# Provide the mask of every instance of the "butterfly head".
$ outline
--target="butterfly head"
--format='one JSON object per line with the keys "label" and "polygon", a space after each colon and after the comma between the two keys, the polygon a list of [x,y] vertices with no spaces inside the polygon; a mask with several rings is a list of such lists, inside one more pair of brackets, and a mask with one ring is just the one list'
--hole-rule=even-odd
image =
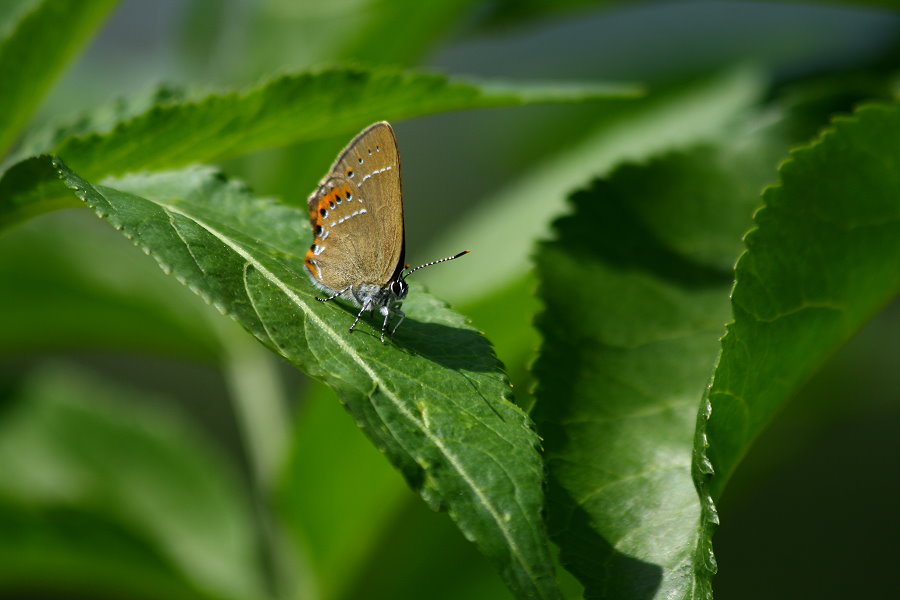
{"label": "butterfly head", "polygon": [[408,292],[408,285],[405,279],[405,275],[401,275],[390,282],[389,287],[392,294],[397,300],[401,300],[407,296]]}

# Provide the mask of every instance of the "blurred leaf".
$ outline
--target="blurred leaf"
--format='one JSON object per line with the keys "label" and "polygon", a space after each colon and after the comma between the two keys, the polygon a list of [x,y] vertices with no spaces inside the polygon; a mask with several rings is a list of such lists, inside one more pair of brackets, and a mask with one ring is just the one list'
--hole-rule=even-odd
{"label": "blurred leaf", "polygon": [[533,273],[526,273],[522,278],[507,286],[481,297],[477,301],[461,305],[459,311],[471,318],[473,326],[482,330],[494,346],[497,353],[506,367],[515,391],[518,404],[528,411],[532,377],[526,366],[534,357],[540,342],[540,337],[533,325],[532,320],[539,310],[540,304],[535,294],[537,281]]}
{"label": "blurred leaf", "polygon": [[527,271],[529,255],[535,242],[549,233],[548,224],[565,209],[565,199],[576,185],[608,172],[623,161],[642,159],[675,147],[681,147],[720,135],[723,128],[761,96],[764,85],[758,72],[740,68],[722,75],[679,87],[634,103],[600,121],[590,134],[563,151],[536,165],[529,165],[524,174],[471,212],[445,235],[441,236],[426,255],[440,255],[448,248],[473,248],[473,254],[465,259],[469,266],[467,277],[448,280],[453,274],[436,269],[422,273],[421,280],[439,291],[452,289],[459,302],[470,301],[513,283]]}
{"label": "blurred leaf", "polygon": [[[104,226],[86,211],[68,211],[46,216],[0,236],[0,278],[4,290],[0,297],[0,355],[21,356],[30,352],[72,349],[102,349],[127,350],[146,354],[155,352],[209,361],[214,360],[221,352],[213,321],[217,316],[185,288],[168,278],[120,235]],[[101,270],[96,265],[102,258],[104,265]],[[61,190],[72,196],[60,181]]]}
{"label": "blurred leaf", "polygon": [[[91,588],[111,586],[106,592],[130,591],[145,598],[153,591],[172,592],[177,597],[236,598],[260,597],[262,591],[249,506],[227,464],[191,430],[169,416],[150,409],[154,402],[61,369],[36,372],[24,385],[19,401],[0,421],[0,494],[4,508],[22,507],[2,516],[14,524],[4,530],[0,547],[3,558],[0,578],[31,589],[82,587]],[[69,581],[46,581],[46,572]]]}
{"label": "blurred leaf", "polygon": [[523,597],[558,597],[541,517],[543,468],[535,447],[538,442],[526,415],[509,402],[509,386],[487,342],[439,302],[416,289],[403,306],[410,317],[389,345],[380,344],[377,334],[362,327],[353,335],[344,331],[354,313],[336,303],[315,302],[317,290],[301,272],[306,243],[297,243],[297,237],[309,239],[305,212],[252,196],[241,183],[229,182],[211,170],[198,168],[112,180],[111,187],[90,185],[57,161],[61,178],[103,218],[156,258],[162,268],[224,313],[229,314],[269,347],[336,389],[361,426],[433,508],[446,508],[463,532],[497,565],[509,585]]}
{"label": "blurred leaf", "polygon": [[131,120],[148,111],[166,106],[173,106],[186,101],[185,92],[182,88],[160,85],[148,91],[134,94],[126,98],[119,98],[107,105],[102,105],[72,121],[71,115],[50,117],[48,122],[26,132],[12,159],[40,154],[46,149],[55,147],[69,138],[111,131],[119,122]]}
{"label": "blurred leaf", "polygon": [[521,26],[523,22],[536,21],[550,17],[558,18],[566,13],[578,10],[604,8],[626,5],[636,3],[623,0],[560,0],[550,3],[537,0],[502,0],[491,3],[484,18],[486,25],[490,27],[502,27]]}
{"label": "blurred leaf", "polygon": [[865,321],[900,292],[900,104],[866,106],[851,117],[837,118],[830,129],[811,145],[795,150],[780,169],[780,184],[765,190],[763,207],[755,216],[756,227],[746,235],[746,250],[736,265],[736,282],[732,296],[733,322],[728,325],[715,375],[698,422],[694,464],[703,502],[702,535],[697,555],[703,570],[705,589],[715,568],[710,538],[718,520],[713,503],[747,449],[772,416],[833,350],[846,341]]}
{"label": "blurred leaf", "polygon": [[32,3],[25,9],[22,5],[4,6],[3,11],[19,11],[19,20],[0,41],[0,77],[4,91],[0,96],[0,152],[0,158],[27,120],[38,107],[43,97],[64,67],[75,55],[116,4],[116,0],[100,0],[89,2],[74,0],[44,0]]}
{"label": "blurred leaf", "polygon": [[275,65],[284,68],[307,68],[330,63],[370,65],[389,65],[410,66],[415,64],[429,48],[438,44],[447,32],[459,26],[460,19],[476,3],[472,0],[437,0],[424,4],[409,0],[341,0],[329,3],[297,2],[290,0],[269,0],[259,5],[251,19],[251,36],[243,56],[237,58],[245,62],[253,73],[265,72]]}
{"label": "blurred leaf", "polygon": [[358,14],[363,15],[356,33],[347,37],[344,43],[337,45],[334,58],[341,61],[362,61],[366,64],[395,64],[406,65],[418,58],[430,47],[437,45],[448,31],[457,26],[460,20],[469,9],[478,3],[474,0],[434,0],[425,4],[412,0],[364,0],[358,8]]}
{"label": "blurred leaf", "polygon": [[59,179],[48,157],[44,156],[30,158],[16,164],[3,173],[0,179],[0,231],[44,213],[65,208],[79,207],[80,203],[71,194]]}
{"label": "blurred leaf", "polygon": [[184,599],[203,599],[220,598],[200,590],[153,548],[111,517],[56,505],[38,506],[11,501],[0,495],[0,566],[0,589],[5,597],[15,598],[48,597],[123,597],[151,600],[161,598]]}
{"label": "blurred leaf", "polygon": [[9,36],[11,30],[15,28],[25,13],[33,9],[41,0],[6,0],[4,3],[4,10],[0,12],[0,38],[5,38]]}
{"label": "blurred leaf", "polygon": [[728,293],[732,282],[731,266],[740,251],[740,236],[749,226],[763,186],[775,176],[775,165],[788,149],[791,137],[804,131],[789,116],[778,119],[756,117],[732,128],[733,138],[666,155],[643,165],[627,165],[573,198],[576,214],[556,222],[558,241],[541,244],[537,257],[541,297],[547,306],[537,321],[545,341],[534,370],[539,382],[534,416],[545,443],[550,478],[548,510],[551,535],[560,544],[562,560],[586,587],[589,598],[693,598],[695,561],[701,508],[690,473],[697,408],[713,367],[720,335],[729,317]]}
{"label": "blurred leaf", "polygon": [[537,284],[528,272],[527,260],[536,241],[547,234],[547,223],[565,210],[565,200],[574,184],[608,172],[623,161],[644,159],[669,149],[716,137],[762,94],[762,84],[758,75],[747,70],[671,88],[635,102],[604,119],[575,147],[531,167],[523,176],[489,199],[440,238],[425,255],[438,254],[448,248],[471,247],[474,251],[465,261],[476,266],[467,268],[464,277],[449,271],[431,270],[415,275],[438,294],[451,293],[460,301],[460,308],[491,340],[517,388],[517,400],[524,406],[528,405],[532,379],[525,368],[536,352],[540,338],[532,323],[537,307],[531,295]]}
{"label": "blurred leaf", "polygon": [[[278,512],[299,547],[299,552],[307,556],[317,576],[315,587],[322,598],[343,598],[367,559],[381,554],[379,545],[398,512],[413,496],[402,479],[373,447],[363,438],[331,389],[312,381],[312,389],[304,393],[304,405],[297,416],[289,458],[276,495]],[[340,448],[338,452],[322,451],[327,448]]]}
{"label": "blurred leaf", "polygon": [[430,600],[509,600],[518,597],[506,589],[501,578],[477,552],[475,548],[458,535],[449,521],[428,510],[420,503],[404,502],[384,533],[377,541],[375,551],[370,554],[364,569],[357,573],[348,592],[341,597],[346,600],[364,598],[368,600],[419,600],[425,589]]}
{"label": "blurred leaf", "polygon": [[230,157],[260,149],[344,133],[351,135],[376,120],[405,118],[449,110],[537,103],[580,102],[631,96],[637,92],[633,86],[600,83],[576,87],[569,84],[502,86],[497,83],[471,83],[436,75],[387,70],[336,69],[280,77],[248,92],[211,95],[193,102],[175,103],[167,101],[117,125],[111,130],[70,138],[42,151],[51,151],[71,163],[75,170],[93,178],[132,171],[164,169]]}

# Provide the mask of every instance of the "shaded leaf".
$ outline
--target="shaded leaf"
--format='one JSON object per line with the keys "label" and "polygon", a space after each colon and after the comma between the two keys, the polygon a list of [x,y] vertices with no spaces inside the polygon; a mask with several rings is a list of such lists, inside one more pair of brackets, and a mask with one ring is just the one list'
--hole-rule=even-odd
{"label": "shaded leaf", "polygon": [[575,214],[556,223],[558,241],[543,244],[537,255],[541,297],[547,306],[537,321],[545,341],[534,370],[539,382],[534,417],[545,440],[550,480],[548,510],[551,535],[560,544],[563,562],[585,585],[588,598],[694,598],[696,583],[694,574],[701,508],[691,475],[695,414],[715,361],[719,338],[729,317],[728,292],[732,283],[731,266],[740,250],[740,235],[747,229],[762,186],[774,176],[774,166],[786,150],[790,121],[775,120],[760,128],[758,118],[733,129],[740,145],[726,140],[667,155],[643,165],[628,165],[574,197]]}
{"label": "shaded leaf", "polygon": [[698,557],[707,591],[715,568],[710,539],[718,519],[713,503],[747,449],[766,423],[816,367],[877,311],[900,292],[900,105],[894,104],[866,106],[851,117],[835,119],[832,128],[811,145],[795,150],[780,170],[780,184],[765,191],[763,208],[755,215],[755,227],[746,237],[747,249],[738,261],[732,301],[733,322],[729,323],[708,397],[699,417],[694,463],[703,501],[703,528]]}
{"label": "shaded leaf", "polygon": [[[217,316],[186,289],[165,276],[137,250],[119,235],[84,210],[59,212],[25,224],[0,237],[0,278],[4,290],[0,297],[0,355],[20,356],[30,353],[72,349],[125,351],[162,354],[212,361],[222,352],[211,319]],[[53,178],[63,193],[83,206],[53,173]],[[96,268],[102,259],[103,269]]]}
{"label": "shaded leaf", "polygon": [[64,208],[80,207],[80,203],[71,194],[60,180],[48,156],[26,159],[12,166],[0,178],[0,231],[41,214]]}
{"label": "shaded leaf", "polygon": [[229,314],[269,347],[336,389],[358,422],[432,507],[447,509],[465,535],[498,565],[509,585],[522,597],[558,598],[541,517],[543,471],[536,449],[537,439],[525,414],[508,401],[509,386],[487,342],[439,302],[415,288],[403,306],[409,317],[388,346],[379,342],[376,327],[361,325],[353,335],[346,332],[354,312],[337,303],[315,302],[316,289],[301,271],[309,234],[305,212],[252,196],[242,184],[227,181],[215,172],[200,168],[110,180],[108,186],[93,186],[56,161],[62,179],[101,216],[151,254],[162,267],[224,313]]}
{"label": "shaded leaf", "polygon": [[[424,52],[440,43],[446,33],[459,27],[460,18],[476,3],[472,0],[438,0],[424,4],[409,0],[386,2],[379,0],[347,0],[329,10],[317,3],[298,3],[291,0],[271,0],[258,6],[251,20],[248,43],[233,50],[243,54],[234,58],[250,65],[251,73],[264,73],[274,64],[284,64],[286,60],[293,68],[306,68],[321,64],[397,65],[410,66],[420,62]],[[335,31],[341,31],[340,41],[336,44]]]}
{"label": "shaded leaf", "polygon": [[458,225],[437,239],[432,249],[423,255],[440,255],[447,248],[468,248],[477,243],[467,261],[469,268],[465,279],[437,269],[423,272],[420,279],[437,291],[453,290],[454,297],[469,301],[513,283],[528,271],[528,258],[535,242],[548,234],[551,220],[564,212],[566,198],[576,186],[609,172],[624,161],[643,159],[661,152],[715,138],[761,95],[763,83],[759,73],[753,70],[739,69],[667,90],[619,109],[607,119],[600,118],[588,135],[541,163],[523,166],[523,174],[467,215]]}
{"label": "shaded leaf", "polygon": [[1,578],[44,590],[43,571],[35,570],[36,564],[55,565],[54,576],[68,579],[50,584],[95,589],[109,584],[117,591],[130,588],[138,596],[153,590],[172,592],[176,597],[236,598],[260,597],[262,587],[256,561],[252,513],[231,472],[220,456],[169,415],[151,409],[151,401],[58,368],[37,372],[24,385],[19,402],[0,420],[0,496],[6,507],[0,514],[13,525],[5,529],[0,551],[4,558]]}
{"label": "shaded leaf", "polygon": [[40,105],[40,101],[58,75],[116,4],[116,0],[81,2],[77,0],[42,0],[25,7],[4,7],[4,11],[18,9],[19,19],[0,42],[0,79],[3,83],[3,92],[0,97],[0,156],[3,154],[32,113]]}
{"label": "shaded leaf", "polygon": [[[308,556],[317,578],[316,587],[324,598],[346,598],[346,588],[353,584],[353,575],[360,572],[362,563],[384,552],[379,544],[397,513],[409,499],[416,500],[402,479],[358,431],[330,388],[314,382],[313,388],[304,393],[304,405],[297,416],[292,438],[293,442],[276,494],[277,511],[302,555]],[[340,448],[338,452],[322,451],[330,448]]]}

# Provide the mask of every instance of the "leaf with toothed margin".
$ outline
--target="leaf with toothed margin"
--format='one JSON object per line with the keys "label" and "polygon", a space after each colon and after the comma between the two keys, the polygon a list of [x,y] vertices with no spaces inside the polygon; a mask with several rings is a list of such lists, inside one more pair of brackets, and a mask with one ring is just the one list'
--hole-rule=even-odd
{"label": "leaf with toothed margin", "polygon": [[[220,93],[186,101],[168,94],[142,112],[117,122],[111,128],[98,130],[80,129],[82,134],[61,139],[49,132],[38,138],[52,141],[49,147],[28,143],[30,153],[48,152],[61,156],[75,171],[92,180],[105,176],[143,170],[169,169],[241,155],[256,150],[352,133],[377,120],[394,120],[454,110],[534,104],[584,102],[635,97],[641,92],[633,85],[594,82],[583,84],[506,84],[496,81],[473,82],[441,75],[388,69],[342,68],[280,76],[245,92]],[[107,117],[99,122],[109,128]]]}
{"label": "leaf with toothed margin", "polygon": [[221,311],[231,316],[261,341],[311,375],[333,386],[360,425],[432,507],[447,510],[467,538],[496,563],[511,589],[522,598],[560,598],[541,518],[543,467],[536,448],[538,440],[525,413],[510,402],[509,384],[488,342],[459,316],[415,285],[403,306],[408,316],[389,345],[379,343],[378,322],[361,323],[353,334],[346,332],[356,310],[337,303],[316,302],[317,291],[302,270],[304,252],[311,239],[306,213],[253,195],[242,185],[205,168],[124,177],[93,186],[55,159],[54,166],[62,180],[99,215],[155,258],[161,267]]}
{"label": "leaf with toothed margin", "polygon": [[[776,178],[775,167],[795,140],[812,136],[810,114],[780,105],[739,125],[735,134],[717,142],[666,155],[643,164],[625,166],[572,197],[576,214],[556,222],[557,239],[542,245],[537,260],[541,296],[548,308],[536,321],[545,341],[534,369],[539,382],[534,418],[545,441],[548,470],[548,522],[551,536],[560,546],[561,560],[585,586],[587,598],[708,598],[708,546],[702,536],[702,510],[692,475],[697,411],[715,365],[720,336],[731,316],[728,293],[733,280],[731,267],[742,249],[741,236],[750,226],[762,187]],[[823,273],[840,266],[803,262],[797,266]]]}
{"label": "leaf with toothed margin", "polygon": [[763,206],[755,216],[755,228],[746,235],[746,249],[737,263],[731,302],[733,317],[721,342],[721,350],[713,381],[698,416],[693,467],[702,500],[702,527],[696,562],[702,568],[701,591],[711,596],[710,580],[716,569],[711,539],[718,521],[714,503],[744,454],[768,421],[820,364],[900,291],[900,103],[864,107],[851,116],[836,119],[829,130],[813,143],[794,151],[780,169],[779,183],[765,191]]}

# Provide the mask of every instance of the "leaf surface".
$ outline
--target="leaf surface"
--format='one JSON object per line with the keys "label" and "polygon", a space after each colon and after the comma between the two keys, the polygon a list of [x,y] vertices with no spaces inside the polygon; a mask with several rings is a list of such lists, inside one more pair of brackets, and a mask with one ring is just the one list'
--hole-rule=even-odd
{"label": "leaf surface", "polygon": [[469,258],[469,275],[463,279],[437,269],[423,272],[421,278],[437,291],[453,290],[454,297],[469,301],[512,284],[529,270],[529,258],[535,243],[548,235],[551,221],[565,212],[565,202],[572,190],[595,177],[603,176],[625,161],[641,160],[659,153],[717,138],[726,126],[758,99],[763,89],[760,74],[752,69],[737,69],[659,92],[619,109],[607,118],[597,117],[597,124],[586,135],[539,163],[522,165],[522,174],[465,216],[459,224],[437,239],[425,256],[440,255],[447,248],[466,248],[478,244]]}
{"label": "leaf surface", "polygon": [[833,350],[842,344],[870,317],[900,292],[900,108],[897,103],[864,107],[850,117],[840,117],[816,142],[792,152],[789,160],[782,165],[778,184],[766,190],[763,207],[755,215],[755,227],[746,237],[746,250],[738,260],[731,304],[734,318],[721,342],[721,353],[706,403],[699,416],[694,465],[703,500],[703,531],[698,555],[706,588],[716,567],[711,550],[711,535],[718,521],[714,503],[746,450],[773,415]]}
{"label": "leaf surface", "polygon": [[[117,123],[110,129],[68,137],[44,135],[43,140],[57,140],[44,148],[31,144],[28,151],[57,153],[77,172],[90,179],[128,172],[177,168],[193,163],[219,160],[266,148],[339,135],[351,136],[373,121],[407,118],[443,111],[537,103],[577,102],[634,96],[639,91],[631,85],[594,83],[581,85],[574,84],[516,85],[491,82],[474,83],[439,75],[381,69],[348,68],[302,73],[279,77],[246,92],[213,94],[191,101],[177,101],[175,94],[167,95],[145,111]],[[100,122],[107,126],[109,110],[104,108]]]}
{"label": "leaf surface", "polygon": [[737,145],[725,139],[659,157],[641,165],[627,165],[573,197],[574,215],[556,222],[556,240],[541,245],[537,254],[540,296],[547,307],[536,322],[545,339],[534,371],[539,383],[534,417],[545,440],[549,473],[548,512],[551,534],[560,546],[562,561],[585,586],[587,598],[694,598],[697,584],[694,575],[701,509],[691,472],[696,412],[714,365],[720,335],[729,317],[728,293],[732,282],[731,266],[741,250],[740,236],[749,227],[760,189],[775,176],[774,166],[788,146],[781,121],[762,128],[751,118]]}
{"label": "leaf surface", "polygon": [[[4,524],[0,552],[3,562],[0,579],[35,589],[59,590],[64,596],[77,589],[92,590],[109,585],[109,592],[141,596],[154,592],[177,598],[260,598],[263,587],[257,564],[256,544],[251,507],[224,458],[177,419],[155,407],[156,398],[147,398],[56,366],[43,369],[26,378],[17,401],[0,419],[0,519]],[[47,568],[53,565],[53,579],[45,582]]]}
{"label": "leaf surface", "polygon": [[58,75],[116,4],[118,0],[103,0],[88,2],[73,0],[43,0],[25,5],[18,3],[2,8],[17,13],[18,19],[0,40],[0,80],[4,83],[0,98],[0,158],[31,115],[40,105],[40,101]]}
{"label": "leaf surface", "polygon": [[200,168],[107,180],[107,185],[91,185],[57,160],[55,165],[64,181],[101,216],[154,257],[162,267],[222,312],[233,317],[262,342],[315,377],[334,387],[360,425],[432,507],[446,509],[466,536],[493,560],[512,589],[524,598],[559,598],[541,518],[543,470],[529,418],[509,401],[509,385],[488,343],[459,316],[419,289],[413,289],[403,308],[409,316],[390,344],[381,345],[375,320],[362,322],[352,335],[346,331],[356,311],[335,302],[325,304],[315,301],[317,292],[301,268],[310,236],[306,213],[253,195],[242,184],[226,180],[212,170]]}

